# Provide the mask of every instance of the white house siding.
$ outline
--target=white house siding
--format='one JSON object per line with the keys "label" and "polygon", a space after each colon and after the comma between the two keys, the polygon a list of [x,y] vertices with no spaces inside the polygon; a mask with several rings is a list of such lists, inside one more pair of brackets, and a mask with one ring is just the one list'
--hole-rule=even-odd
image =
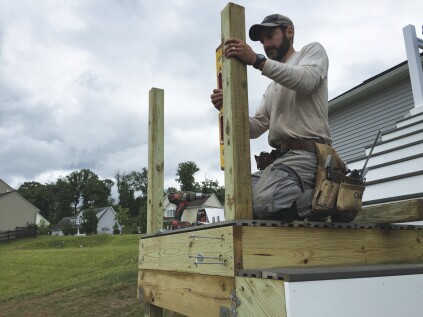
{"label": "white house siding", "polygon": [[366,81],[362,84],[329,102],[329,117],[334,146],[343,159],[347,161],[349,169],[361,170],[371,149],[378,131],[382,132],[381,137],[375,145],[371,158],[367,163],[368,173],[366,177],[366,189],[363,196],[364,203],[368,205],[391,201],[396,201],[423,197],[423,159],[423,117],[421,113],[413,114],[414,103],[407,63],[404,62]]}
{"label": "white house siding", "polygon": [[[97,228],[97,232],[99,233],[108,234],[113,234],[113,227],[115,223],[116,219],[116,214],[113,209],[113,208],[109,207],[106,211],[103,211],[99,213],[101,216],[100,216]],[[99,215],[96,216],[99,217]],[[120,226],[119,229],[121,229]]]}

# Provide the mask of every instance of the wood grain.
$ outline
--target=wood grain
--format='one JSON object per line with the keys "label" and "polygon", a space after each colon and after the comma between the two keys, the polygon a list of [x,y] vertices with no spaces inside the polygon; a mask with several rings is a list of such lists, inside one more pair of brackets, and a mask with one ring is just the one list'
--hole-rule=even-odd
{"label": "wood grain", "polygon": [[[167,271],[184,272],[203,274],[229,276],[234,276],[234,245],[233,226],[216,228],[205,230],[186,232],[142,239],[140,240],[139,259],[139,269],[154,269]],[[189,255],[195,256],[201,253],[208,257],[216,257],[219,259],[209,259],[205,258],[202,263],[217,262],[223,262],[226,264],[202,264],[194,265],[195,258],[189,258]],[[198,236],[197,238],[192,236]]]}
{"label": "wood grain", "polygon": [[380,204],[368,206],[363,207],[362,211],[359,212],[353,222],[356,223],[399,223],[406,222],[419,221],[423,220],[423,199],[413,199],[409,200]]}
{"label": "wood grain", "polygon": [[149,121],[148,144],[148,164],[147,213],[147,233],[155,233],[163,227],[163,203],[164,181],[164,92],[162,89],[152,88],[149,93]]}
{"label": "wood grain", "polygon": [[241,304],[237,308],[238,317],[276,316],[286,317],[286,305],[284,283],[282,280],[277,280],[242,277],[235,277],[236,290],[236,294]]}
{"label": "wood grain", "polygon": [[318,266],[395,263],[414,263],[423,261],[423,232],[419,230],[390,230],[368,229],[322,228],[305,228],[297,227],[289,228],[243,227],[242,241],[243,263],[243,269],[257,269],[281,267],[307,267]]}
{"label": "wood grain", "polygon": [[[223,111],[224,131],[225,179],[225,216],[226,220],[235,219],[252,219],[251,171],[249,129],[248,97],[247,70],[245,65],[235,58],[224,58],[223,61],[222,77],[223,81],[223,102],[224,106]],[[231,38],[237,38],[245,41],[245,12],[244,7],[230,3],[221,11],[222,39],[222,43]]]}
{"label": "wood grain", "polygon": [[232,277],[225,277],[183,273],[148,270],[140,270],[139,287],[143,287],[144,302],[155,305],[188,316],[199,317],[197,316],[212,317],[220,317],[220,306],[230,308],[230,295],[235,289],[235,279]]}

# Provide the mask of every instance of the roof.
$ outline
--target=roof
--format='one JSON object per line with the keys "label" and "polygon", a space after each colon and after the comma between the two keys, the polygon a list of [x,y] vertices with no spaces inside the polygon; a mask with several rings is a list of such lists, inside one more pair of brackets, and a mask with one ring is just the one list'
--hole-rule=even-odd
{"label": "roof", "polygon": [[52,229],[52,231],[59,230],[61,230],[65,224],[69,223],[72,219],[76,219],[76,216],[72,216],[68,217],[65,217],[60,220]]}
{"label": "roof", "polygon": [[200,207],[204,205],[205,203],[210,197],[206,197],[204,198],[192,201],[189,202],[189,206],[190,208],[193,207]]}
{"label": "roof", "polygon": [[[109,208],[113,210],[113,208],[109,206],[110,207],[106,207],[94,208],[93,209],[95,212],[98,219],[99,219],[104,216],[104,215],[107,211]],[[86,210],[81,210],[77,215],[82,217],[83,212],[89,209],[84,209]]]}
{"label": "roof", "polygon": [[0,193],[0,198],[12,193],[13,192],[6,192],[4,193]]}
{"label": "roof", "polygon": [[[337,109],[348,104],[357,99],[360,99],[368,95],[376,90],[379,90],[387,87],[399,81],[404,79],[409,78],[408,62],[407,60],[382,72],[364,81],[360,84],[330,100],[329,103],[329,112]],[[419,55],[423,58],[423,52]]]}
{"label": "roof", "polygon": [[7,192],[11,191],[15,191],[15,189],[13,188],[1,179],[0,180],[0,184],[4,184],[2,185],[7,188]]}

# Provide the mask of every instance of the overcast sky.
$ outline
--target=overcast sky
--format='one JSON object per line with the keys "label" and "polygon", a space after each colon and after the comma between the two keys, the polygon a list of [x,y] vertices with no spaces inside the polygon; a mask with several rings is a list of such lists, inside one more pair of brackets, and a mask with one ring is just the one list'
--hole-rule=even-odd
{"label": "overcast sky", "polygon": [[[229,2],[220,0],[207,1],[197,0],[0,0],[0,178],[16,189],[25,181],[52,182],[59,177],[81,169],[91,169],[102,179],[113,179],[116,172],[138,171],[147,166],[148,134],[148,92],[153,86],[165,90],[165,187],[176,186],[175,175],[178,162],[195,161],[201,170],[196,175],[197,181],[216,178],[222,186],[224,182],[219,163],[217,112],[210,103],[211,90],[215,87],[215,50],[220,41],[220,12]],[[293,1],[253,0],[235,2],[245,7],[247,30],[253,23],[260,23],[267,14],[280,13],[290,16],[295,25],[295,49],[300,50],[302,46],[314,41],[322,42],[329,56],[329,95],[331,99],[379,73],[406,60],[402,28],[409,24],[414,24],[421,39],[423,0],[400,1],[362,0],[324,1],[301,0]],[[249,113],[253,114],[269,80],[257,71],[248,67]],[[268,149],[267,134],[251,143],[252,154]],[[257,53],[263,53],[261,45],[247,41]]]}

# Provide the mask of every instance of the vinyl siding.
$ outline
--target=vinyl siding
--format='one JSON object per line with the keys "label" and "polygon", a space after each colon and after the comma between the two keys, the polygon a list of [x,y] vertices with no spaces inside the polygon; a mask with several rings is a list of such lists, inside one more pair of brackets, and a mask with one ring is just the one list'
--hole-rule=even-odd
{"label": "vinyl siding", "polygon": [[36,207],[30,204],[24,199],[16,192],[13,192],[5,196],[1,197],[0,202],[0,231],[14,230],[16,226],[22,227],[26,227],[29,221],[35,225],[37,211]]}
{"label": "vinyl siding", "polygon": [[365,155],[365,146],[372,145],[379,129],[383,132],[392,129],[396,127],[396,122],[401,119],[414,107],[414,103],[409,79],[404,79],[388,87],[374,93],[362,99],[353,102],[349,105],[333,111],[329,113],[329,119],[334,147],[337,151],[343,160],[348,161],[354,160]]}

